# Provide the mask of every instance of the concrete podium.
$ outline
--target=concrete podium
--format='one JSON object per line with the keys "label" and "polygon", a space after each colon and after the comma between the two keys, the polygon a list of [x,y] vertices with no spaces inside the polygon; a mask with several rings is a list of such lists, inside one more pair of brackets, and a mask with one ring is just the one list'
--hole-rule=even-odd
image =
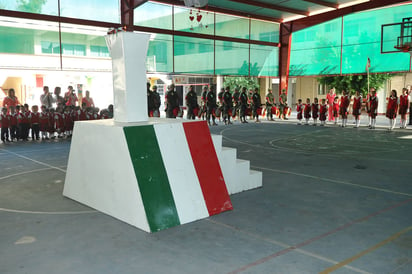
{"label": "concrete podium", "polygon": [[[153,118],[147,119],[147,105],[145,63],[149,35],[134,33],[122,32],[107,37],[108,45],[113,59],[114,119],[76,122],[74,128],[64,188],[63,195],[148,232],[153,232],[197,220],[232,209],[229,193],[234,193],[261,186],[262,178],[261,173],[249,171],[249,162],[236,160],[236,150],[222,148],[221,137],[211,136],[207,123],[203,121],[193,121]],[[245,172],[235,172],[241,169]]]}

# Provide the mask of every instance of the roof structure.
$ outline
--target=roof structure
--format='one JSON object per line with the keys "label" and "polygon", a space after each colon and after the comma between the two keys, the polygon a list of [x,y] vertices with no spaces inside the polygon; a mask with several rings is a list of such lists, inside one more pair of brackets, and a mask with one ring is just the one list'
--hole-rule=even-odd
{"label": "roof structure", "polygon": [[[337,16],[343,16],[342,11],[346,14],[353,12],[377,8],[411,1],[399,0],[208,0],[206,5],[200,9],[234,15],[281,23],[303,19],[308,19],[321,14],[340,14]],[[156,0],[155,2],[184,6],[185,0]],[[146,2],[145,0],[121,0],[124,2],[128,2],[129,6],[136,7]]]}

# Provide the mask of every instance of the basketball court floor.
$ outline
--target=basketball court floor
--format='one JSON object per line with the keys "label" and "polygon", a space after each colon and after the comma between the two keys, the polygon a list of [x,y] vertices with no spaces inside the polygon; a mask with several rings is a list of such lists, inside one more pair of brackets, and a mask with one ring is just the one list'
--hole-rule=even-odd
{"label": "basketball court floor", "polygon": [[[235,210],[181,226],[149,234],[62,196],[70,145],[70,140],[0,144],[0,273],[220,273],[412,273],[412,129],[389,132],[383,127],[376,130],[344,128],[331,125],[326,127],[298,126],[294,120],[284,122],[239,124],[211,127],[211,133],[224,135],[224,146],[237,148],[238,158],[250,160],[252,168],[263,172],[263,187],[230,196]],[[100,162],[90,154],[90,161]]]}

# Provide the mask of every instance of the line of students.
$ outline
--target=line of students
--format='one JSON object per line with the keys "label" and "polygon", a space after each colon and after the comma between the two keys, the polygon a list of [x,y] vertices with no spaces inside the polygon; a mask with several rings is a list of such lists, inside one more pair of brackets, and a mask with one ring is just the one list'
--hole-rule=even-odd
{"label": "line of students", "polygon": [[108,109],[104,109],[99,113],[99,108],[87,107],[84,102],[82,110],[79,106],[64,106],[59,104],[56,109],[52,108],[48,108],[42,104],[40,112],[37,105],[33,105],[30,109],[28,104],[14,106],[10,106],[9,110],[5,107],[2,108],[0,116],[1,132],[1,140],[4,142],[11,142],[20,140],[27,141],[31,131],[31,140],[45,140],[65,137],[70,138],[72,135],[73,126],[75,121],[102,119],[108,119],[113,117],[113,107],[111,104]]}
{"label": "line of students", "polygon": [[[322,99],[319,105],[318,98],[314,98],[314,102],[310,104],[310,99],[306,98],[306,104],[303,104],[301,99],[298,100],[297,109],[296,107],[297,113],[298,125],[301,125],[304,117],[305,121],[305,125],[309,125],[310,118],[313,118],[313,126],[317,125],[318,118],[321,126],[325,126],[330,106],[326,103],[326,99]],[[400,128],[406,129],[407,116],[409,105],[409,98],[407,89],[403,87],[402,94],[398,99],[396,90],[392,90],[387,105],[386,116],[389,120],[389,126],[388,130],[393,130],[396,124],[396,119],[398,112],[401,117]],[[349,111],[349,107],[351,99],[347,91],[343,91],[339,102],[337,96],[334,99],[331,112],[334,118],[334,124],[338,123],[339,115],[341,118],[341,126],[346,128]],[[376,123],[376,118],[378,114],[378,106],[379,102],[375,88],[371,88],[367,97],[366,104],[366,109],[369,119],[368,127],[374,130]],[[360,119],[362,108],[362,97],[359,91],[356,91],[354,98],[353,96],[352,114],[355,119],[355,128],[360,127]]]}

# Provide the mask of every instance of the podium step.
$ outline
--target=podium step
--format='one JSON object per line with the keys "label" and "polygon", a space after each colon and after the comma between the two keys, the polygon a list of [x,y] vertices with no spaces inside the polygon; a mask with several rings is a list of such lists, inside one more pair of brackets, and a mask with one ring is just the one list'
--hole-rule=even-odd
{"label": "podium step", "polygon": [[221,168],[225,181],[227,189],[229,194],[233,194],[252,189],[262,187],[262,173],[254,170],[250,170],[250,161],[239,159],[237,159],[237,150],[233,148],[223,147],[222,144],[223,137],[220,135],[212,135],[212,139],[216,152]]}

